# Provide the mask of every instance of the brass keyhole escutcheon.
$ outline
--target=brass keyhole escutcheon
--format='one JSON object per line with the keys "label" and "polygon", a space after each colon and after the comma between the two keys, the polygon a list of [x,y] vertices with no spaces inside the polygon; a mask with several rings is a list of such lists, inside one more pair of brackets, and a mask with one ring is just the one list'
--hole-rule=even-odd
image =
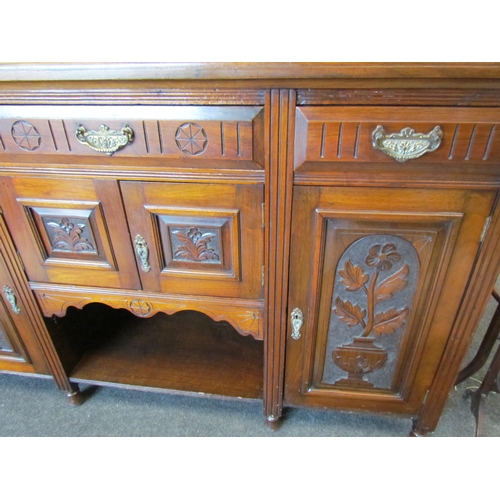
{"label": "brass keyhole escutcheon", "polygon": [[296,308],[292,311],[291,316],[292,331],[291,335],[292,339],[296,340],[300,339],[301,335],[301,328],[303,324],[303,315],[302,311],[298,308]]}

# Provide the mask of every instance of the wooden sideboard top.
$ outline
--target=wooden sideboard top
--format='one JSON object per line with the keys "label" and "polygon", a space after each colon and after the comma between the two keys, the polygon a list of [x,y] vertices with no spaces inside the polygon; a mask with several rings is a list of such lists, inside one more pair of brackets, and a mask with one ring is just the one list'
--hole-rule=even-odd
{"label": "wooden sideboard top", "polygon": [[290,82],[339,79],[472,79],[483,79],[500,80],[500,63],[341,63],[325,62],[321,63],[289,62],[272,63],[244,62],[208,62],[164,63],[16,63],[0,64],[0,81],[42,81],[129,80],[227,80],[232,81],[239,80],[273,83],[285,86]]}

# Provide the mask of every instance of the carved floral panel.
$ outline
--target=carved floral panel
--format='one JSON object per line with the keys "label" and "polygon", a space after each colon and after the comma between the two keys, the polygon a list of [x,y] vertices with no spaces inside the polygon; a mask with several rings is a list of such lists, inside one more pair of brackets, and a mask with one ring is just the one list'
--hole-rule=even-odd
{"label": "carved floral panel", "polygon": [[399,348],[413,305],[420,267],[419,256],[413,245],[401,237],[389,235],[373,235],[360,238],[350,245],[340,258],[336,269],[326,349],[326,355],[322,382],[348,388],[390,388],[398,355]]}
{"label": "carved floral panel", "polygon": [[73,262],[73,266],[95,267],[112,269],[115,265],[112,247],[101,207],[97,205],[91,208],[84,208],[83,202],[80,208],[57,207],[60,202],[54,201],[52,206],[34,206],[30,204],[25,207],[25,212],[30,224],[33,237],[37,240],[38,248],[41,252],[44,263],[48,265],[68,265],[69,260]]}
{"label": "carved floral panel", "polygon": [[72,217],[43,217],[42,219],[52,246],[52,251],[67,252],[88,253],[97,254],[96,245],[90,231],[88,219]]}
{"label": "carved floral panel", "polygon": [[164,254],[160,257],[163,262],[163,272],[172,273],[180,273],[184,276],[213,277],[218,276],[225,279],[239,279],[239,261],[237,212],[228,212],[226,216],[221,217],[193,215],[178,215],[156,214],[155,217],[159,233],[160,244]]}
{"label": "carved floral panel", "polygon": [[171,226],[169,229],[173,260],[182,261],[213,263],[221,263],[220,254],[220,232],[219,228],[187,227],[179,227]]}

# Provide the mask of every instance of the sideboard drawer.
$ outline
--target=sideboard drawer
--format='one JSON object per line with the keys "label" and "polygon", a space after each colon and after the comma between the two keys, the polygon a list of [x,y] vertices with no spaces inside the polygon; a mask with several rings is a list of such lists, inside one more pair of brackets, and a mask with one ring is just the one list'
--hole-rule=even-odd
{"label": "sideboard drawer", "polygon": [[496,108],[462,108],[430,107],[306,106],[296,108],[295,153],[294,169],[298,173],[337,170],[342,165],[356,163],[376,163],[383,167],[397,166],[404,171],[406,165],[422,165],[439,164],[444,166],[465,165],[490,166],[500,161],[500,110]]}
{"label": "sideboard drawer", "polygon": [[8,161],[11,155],[16,155],[22,162],[31,161],[40,156],[50,157],[50,162],[66,155],[79,157],[88,156],[99,159],[99,163],[110,163],[105,157],[128,158],[140,158],[143,165],[149,160],[167,159],[166,165],[216,168],[220,169],[235,168],[249,170],[261,170],[264,164],[264,126],[263,107],[259,106],[47,106],[1,106],[0,111],[0,161]]}

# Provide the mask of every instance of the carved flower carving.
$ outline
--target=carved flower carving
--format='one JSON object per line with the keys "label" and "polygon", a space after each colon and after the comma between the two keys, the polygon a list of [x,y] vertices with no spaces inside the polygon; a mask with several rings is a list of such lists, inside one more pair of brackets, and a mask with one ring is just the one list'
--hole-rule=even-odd
{"label": "carved flower carving", "polygon": [[371,247],[365,260],[366,264],[377,269],[370,276],[359,266],[354,265],[350,260],[345,261],[344,268],[339,271],[341,282],[350,293],[362,290],[366,297],[366,310],[358,304],[354,304],[337,296],[333,310],[342,322],[351,327],[361,325],[363,329],[362,338],[370,335],[379,336],[383,334],[391,334],[401,327],[409,312],[407,307],[400,310],[393,308],[387,311],[376,313],[375,309],[378,303],[388,300],[407,286],[407,278],[409,270],[408,264],[404,264],[402,268],[386,277],[383,281],[379,282],[380,273],[391,269],[394,263],[401,259],[400,253],[396,251],[396,246],[390,242],[384,245],[375,245]]}
{"label": "carved flower carving", "polygon": [[393,264],[394,263],[400,261],[401,256],[396,250],[395,244],[389,243],[383,246],[379,245],[374,245],[369,249],[369,253],[365,261],[368,266],[375,267],[380,271],[386,271],[391,269]]}
{"label": "carved flower carving", "polygon": [[174,233],[182,244],[174,251],[174,258],[177,259],[195,261],[220,261],[219,255],[218,255],[213,248],[207,246],[216,235],[211,233],[203,233],[196,227],[191,227],[185,235],[180,231],[172,231]]}
{"label": "carved flower carving", "polygon": [[187,236],[192,240],[195,245],[202,236],[202,234],[197,228],[193,227],[188,231]]}
{"label": "carved flower carving", "polygon": [[83,224],[76,224],[76,225],[67,218],[62,218],[59,223],[49,222],[46,224],[52,229],[54,250],[83,252],[95,250],[91,243],[85,238],[82,235],[85,225]]}

